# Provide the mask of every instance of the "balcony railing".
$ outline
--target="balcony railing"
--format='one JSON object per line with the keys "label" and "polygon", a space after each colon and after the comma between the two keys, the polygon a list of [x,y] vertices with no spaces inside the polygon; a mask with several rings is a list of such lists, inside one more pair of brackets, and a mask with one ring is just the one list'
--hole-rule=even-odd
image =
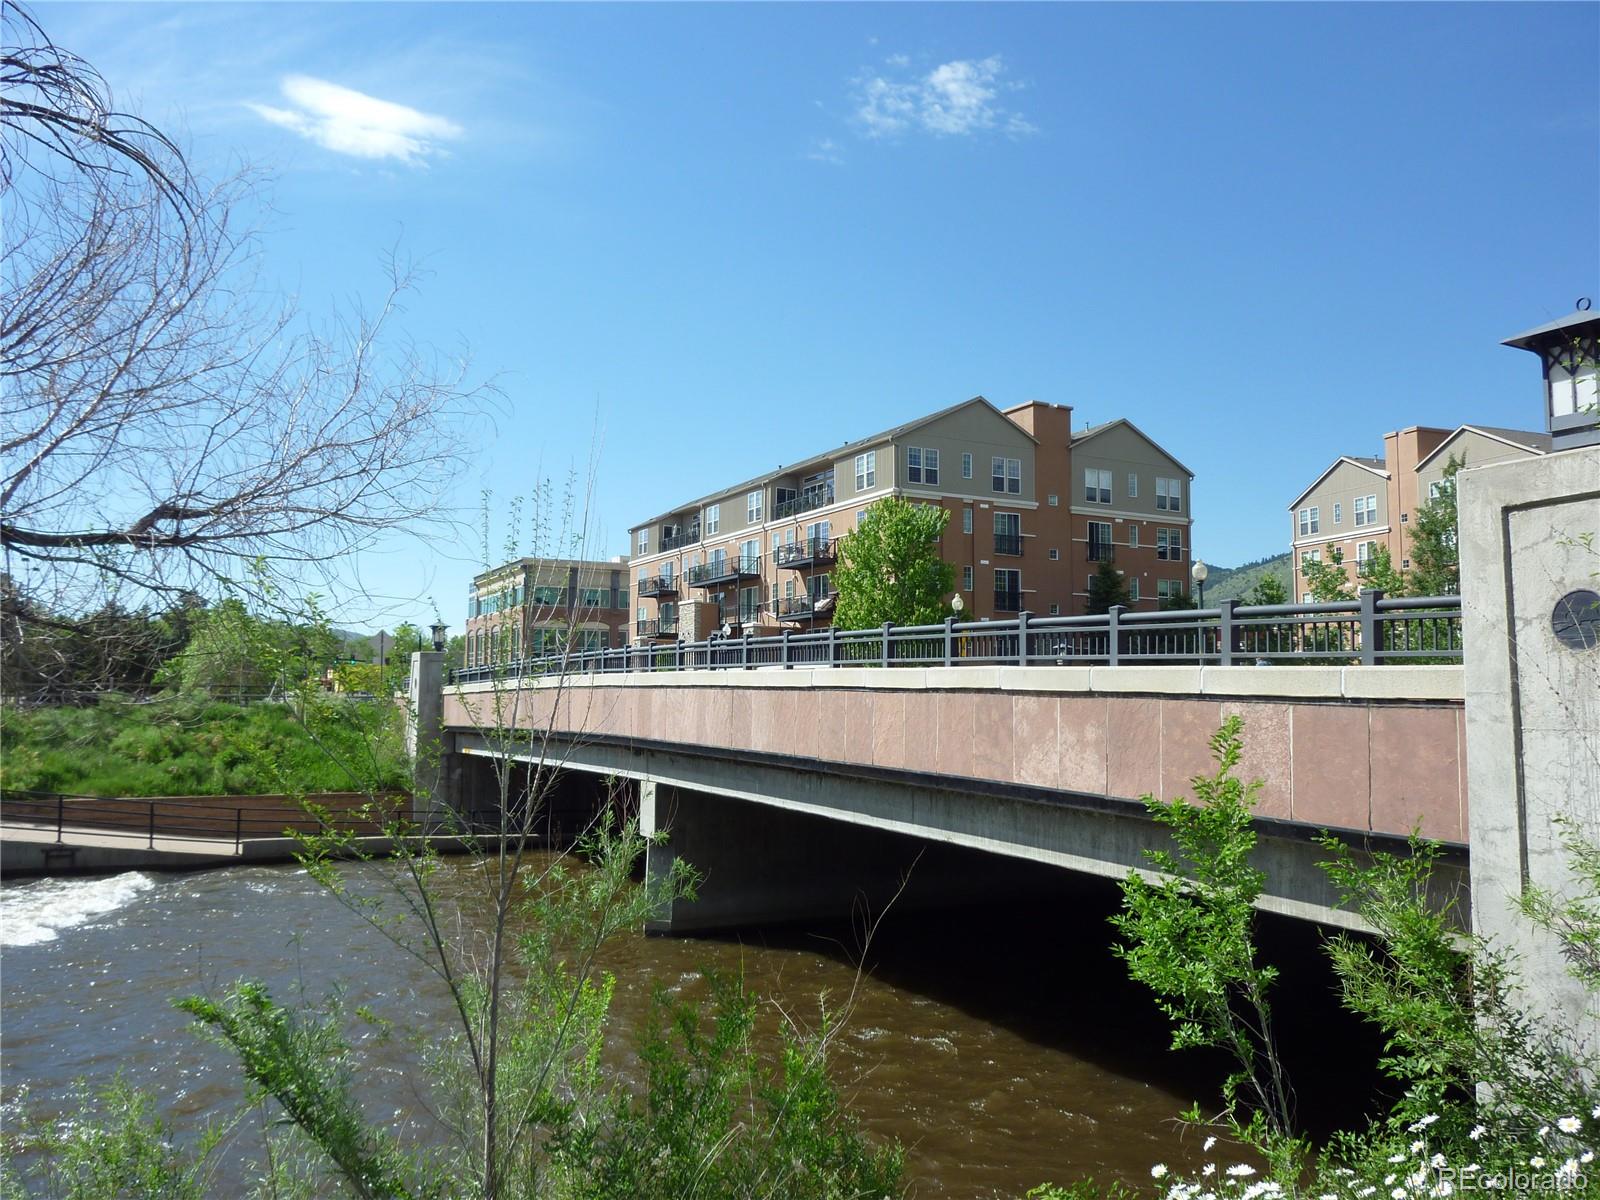
{"label": "balcony railing", "polygon": [[805,538],[792,544],[780,545],[775,552],[776,565],[781,568],[798,568],[835,562],[837,553],[837,539],[819,538]]}
{"label": "balcony railing", "polygon": [[1101,542],[1090,542],[1087,546],[1086,558],[1089,562],[1113,562],[1115,558],[1114,544]]}
{"label": "balcony railing", "polygon": [[[1023,612],[1013,619],[959,622],[953,616],[941,624],[861,630],[811,629],[679,643],[670,655],[648,645],[549,656],[498,666],[453,670],[452,683],[493,682],[507,677],[650,670],[859,666],[1139,664],[1378,665],[1394,663],[1459,664],[1463,658],[1460,596],[1388,598],[1369,589],[1356,600],[1327,603],[1245,607],[1228,600],[1212,609],[1132,612],[1119,605],[1104,615],[1037,617]],[[638,623],[641,637],[675,635],[676,621]],[[1020,592],[996,590],[997,609],[1020,604]],[[810,596],[791,598],[795,619],[804,619],[797,610]]]}
{"label": "balcony railing", "polygon": [[1001,533],[997,532],[994,536],[994,551],[996,555],[1021,556],[1022,552],[1022,539],[1020,534]]}
{"label": "balcony railing", "polygon": [[808,620],[830,611],[836,593],[829,591],[820,595],[803,594],[798,596],[781,598],[774,602],[774,611],[779,620]]}
{"label": "balcony railing", "polygon": [[660,551],[668,551],[699,543],[701,539],[700,529],[691,529],[687,531],[662,537],[660,544]]}
{"label": "balcony railing", "polygon": [[676,596],[678,592],[678,584],[676,575],[662,575],[648,578],[641,578],[638,582],[637,592],[640,597]]}
{"label": "balcony railing", "polygon": [[1022,608],[1020,590],[1014,590],[996,589],[994,596],[994,607],[997,612],[1020,612]]}
{"label": "balcony railing", "polygon": [[779,520],[790,518],[835,502],[835,488],[830,484],[825,487],[809,490],[791,499],[774,504],[773,518]]}
{"label": "balcony railing", "polygon": [[761,571],[761,555],[733,555],[689,568],[689,581],[691,585],[705,587],[746,577],[759,576]]}
{"label": "balcony railing", "polygon": [[636,622],[636,635],[641,638],[651,638],[669,636],[676,636],[678,632],[678,621],[676,617],[658,619],[640,620]]}

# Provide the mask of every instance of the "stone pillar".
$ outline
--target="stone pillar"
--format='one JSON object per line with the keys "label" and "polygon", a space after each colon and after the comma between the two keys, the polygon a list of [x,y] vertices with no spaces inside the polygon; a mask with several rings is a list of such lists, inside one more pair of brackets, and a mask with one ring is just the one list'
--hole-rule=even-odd
{"label": "stone pillar", "polygon": [[455,799],[449,786],[453,776],[449,768],[443,723],[443,685],[445,652],[421,651],[411,655],[405,731],[405,745],[412,764],[415,813],[452,805]]}
{"label": "stone pillar", "polygon": [[1464,672],[1472,898],[1475,931],[1517,955],[1526,1001],[1593,1037],[1600,1034],[1600,1014],[1584,988],[1568,973],[1557,939],[1529,925],[1514,904],[1531,886],[1563,894],[1572,887],[1560,820],[1591,841],[1600,842],[1600,643],[1600,543],[1600,449],[1587,448],[1464,470],[1457,476],[1464,633]]}

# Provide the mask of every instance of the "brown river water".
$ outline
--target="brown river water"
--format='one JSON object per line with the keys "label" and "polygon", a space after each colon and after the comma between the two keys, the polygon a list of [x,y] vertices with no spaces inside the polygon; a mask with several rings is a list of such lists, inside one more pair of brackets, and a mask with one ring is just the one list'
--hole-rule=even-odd
{"label": "brown river water", "polygon": [[[603,965],[617,976],[613,1026],[622,1032],[638,1025],[656,980],[672,989],[694,988],[704,968],[741,973],[749,989],[802,1020],[815,1019],[824,993],[833,1009],[855,988],[855,999],[834,1059],[834,1075],[870,1135],[906,1145],[911,1195],[922,1197],[1016,1197],[1045,1180],[1066,1183],[1086,1176],[1149,1183],[1151,1164],[1198,1162],[1200,1134],[1183,1131],[1173,1118],[1196,1099],[1211,1102],[1219,1075],[1216,1062],[1167,1052],[1165,1025],[1109,952],[1115,889],[1063,876],[1059,893],[1021,907],[889,915],[862,956],[851,927],[820,924],[750,929],[737,936],[689,939],[631,936],[612,944]],[[196,1037],[171,997],[219,990],[240,976],[262,979],[281,1000],[342,984],[354,1004],[369,1004],[403,1029],[439,1015],[443,999],[421,967],[389,947],[293,865],[7,883],[0,891],[1,1051],[6,1095],[26,1084],[31,1103],[48,1110],[78,1078],[103,1081],[117,1072],[154,1091],[181,1127],[234,1111],[242,1092],[225,1054]],[[1324,980],[1281,1018],[1292,1041],[1300,1025],[1324,1062],[1342,1027]],[[399,1058],[379,1064],[378,1087],[405,1109]],[[1289,930],[1285,953],[1315,962],[1306,933]],[[637,1067],[624,1049],[613,1065],[631,1077]]]}

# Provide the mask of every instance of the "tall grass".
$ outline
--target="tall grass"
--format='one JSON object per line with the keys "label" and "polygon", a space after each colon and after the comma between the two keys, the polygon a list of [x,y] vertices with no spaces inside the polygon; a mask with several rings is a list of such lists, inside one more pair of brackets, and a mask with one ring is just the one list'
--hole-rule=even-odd
{"label": "tall grass", "polygon": [[[92,706],[13,709],[0,713],[0,790],[63,792],[102,796],[227,795],[343,791],[369,786],[376,767],[378,788],[403,788],[408,782],[397,711],[385,704],[347,702],[330,708],[329,720],[318,720],[315,740],[285,703],[230,704],[190,696],[136,703],[124,697],[109,697]],[[341,764],[356,763],[354,775]]]}

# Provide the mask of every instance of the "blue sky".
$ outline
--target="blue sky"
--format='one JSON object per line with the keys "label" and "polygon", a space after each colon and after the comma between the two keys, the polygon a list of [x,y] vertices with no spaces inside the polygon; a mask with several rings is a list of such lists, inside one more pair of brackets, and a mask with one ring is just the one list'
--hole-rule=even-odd
{"label": "blue sky", "polygon": [[[1073,405],[1079,424],[1126,415],[1194,470],[1195,552],[1224,566],[1288,548],[1287,502],[1338,453],[1377,453],[1384,431],[1415,424],[1541,427],[1536,364],[1498,340],[1563,313],[1600,287],[1600,12],[1596,4],[1103,5],[372,5],[41,5],[37,15],[58,42],[91,60],[151,120],[185,131],[202,170],[248,161],[273,172],[265,269],[312,313],[381,294],[383,251],[397,243],[432,273],[405,316],[407,333],[449,351],[467,344],[480,377],[495,376],[507,398],[455,500],[469,513],[490,488],[496,504],[598,457],[593,506],[600,553],[623,553],[629,524],[709,489],[979,393],[1004,407],[1030,398]],[[432,598],[459,629],[467,582],[482,558],[470,536],[454,547],[399,543],[361,565],[375,592]]]}

